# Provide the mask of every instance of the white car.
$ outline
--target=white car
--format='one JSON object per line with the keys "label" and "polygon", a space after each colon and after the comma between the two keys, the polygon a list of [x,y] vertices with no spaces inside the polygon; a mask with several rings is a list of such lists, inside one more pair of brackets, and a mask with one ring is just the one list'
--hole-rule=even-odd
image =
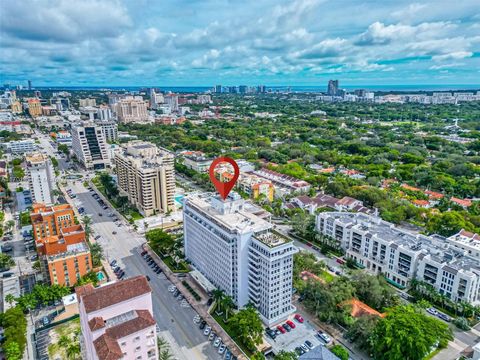
{"label": "white car", "polygon": [[214,332],[211,332],[209,336],[208,340],[211,341],[215,339],[216,335]]}
{"label": "white car", "polygon": [[177,290],[176,286],[173,285],[169,287],[168,290],[168,291],[172,293],[175,292],[176,288]]}
{"label": "white car", "polygon": [[193,322],[196,324],[198,324],[200,321],[200,317],[201,316],[197,315],[193,318]]}
{"label": "white car", "polygon": [[209,326],[207,326],[204,331],[204,335],[206,336],[210,334],[211,330],[211,327]]}
{"label": "white car", "polygon": [[218,352],[219,354],[223,354],[224,353],[226,348],[225,344],[223,344],[219,347]]}
{"label": "white car", "polygon": [[300,346],[301,348],[304,352],[308,352],[309,350],[309,349],[305,344],[301,344]]}
{"label": "white car", "polygon": [[438,315],[438,311],[435,308],[431,307],[429,308],[427,308],[426,311],[432,315],[436,316]]}
{"label": "white car", "polygon": [[213,345],[216,347],[219,347],[222,342],[220,337],[217,337],[216,340],[215,340]]}
{"label": "white car", "polygon": [[318,337],[322,340],[327,344],[331,342],[331,338],[325,333],[323,333],[319,331],[318,333]]}

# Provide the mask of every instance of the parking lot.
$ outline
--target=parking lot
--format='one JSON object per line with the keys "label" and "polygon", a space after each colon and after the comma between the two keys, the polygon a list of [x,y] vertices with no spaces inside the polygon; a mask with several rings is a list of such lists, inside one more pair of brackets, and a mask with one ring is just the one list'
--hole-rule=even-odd
{"label": "parking lot", "polygon": [[[276,337],[274,340],[267,336],[266,337],[267,341],[272,347],[272,352],[277,355],[281,350],[290,351],[295,351],[296,347],[301,347],[302,343],[309,350],[305,343],[306,341],[310,341],[314,347],[325,345],[325,342],[321,341],[317,335],[317,330],[306,320],[302,323],[296,320],[292,316],[290,319],[296,326],[288,332],[278,334],[280,331],[276,331]],[[276,330],[277,327],[275,326],[271,328]],[[286,322],[282,322],[283,325]]]}

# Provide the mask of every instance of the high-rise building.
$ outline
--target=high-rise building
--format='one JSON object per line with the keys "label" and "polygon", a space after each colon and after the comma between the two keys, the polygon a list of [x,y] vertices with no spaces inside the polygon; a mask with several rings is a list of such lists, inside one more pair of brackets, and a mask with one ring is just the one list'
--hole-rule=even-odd
{"label": "high-rise building", "polygon": [[82,226],[74,224],[74,214],[70,205],[45,206],[44,204],[34,204],[31,214],[31,220],[38,254],[41,268],[45,278],[49,280],[51,284],[58,284],[68,286],[73,286],[81,277],[85,275],[93,269],[90,251],[85,238],[85,232]]}
{"label": "high-rise building", "polygon": [[237,306],[242,307],[251,301],[258,310],[264,323],[270,326],[287,318],[295,309],[291,302],[292,298],[292,283],[293,255],[297,250],[291,241],[274,232],[272,224],[257,215],[258,209],[244,200],[237,194],[233,192],[225,200],[209,194],[188,196],[184,203],[184,238],[185,256],[197,270],[201,272],[211,283],[231,297]]}
{"label": "high-rise building", "polygon": [[244,85],[240,85],[239,88],[239,93],[242,94],[246,94],[248,91],[248,86]]}
{"label": "high-rise building", "polygon": [[98,108],[97,113],[97,118],[103,121],[107,121],[111,120],[113,116],[112,113],[111,109],[107,106],[106,105],[102,105]]}
{"label": "high-rise building", "polygon": [[12,113],[16,114],[24,112],[21,104],[18,100],[12,102],[11,107]]}
{"label": "high-rise building", "polygon": [[30,80],[28,80],[28,90],[32,90],[32,81]]}
{"label": "high-rise building", "polygon": [[159,148],[151,143],[140,141],[132,141],[122,146],[122,151],[117,152],[115,156],[116,171],[120,190],[127,194],[129,201],[138,208],[143,215],[148,216],[158,213],[164,213],[174,209],[175,178],[174,171],[174,158],[173,154],[164,149]]}
{"label": "high-rise building", "polygon": [[266,93],[266,86],[264,85],[260,85],[258,86],[257,87],[257,92],[260,93]]}
{"label": "high-rise building", "polygon": [[41,91],[37,90],[34,91],[34,96],[37,98],[41,98]]}
{"label": "high-rise building", "polygon": [[154,360],[158,359],[156,323],[152,315],[153,309],[151,295],[152,291],[145,276],[137,276],[125,280],[107,284],[96,288],[89,284],[75,289],[78,301],[81,327],[81,358],[87,360],[106,360],[137,359]]}
{"label": "high-rise building", "polygon": [[96,99],[88,98],[84,99],[79,99],[79,107],[95,107],[96,105]]}
{"label": "high-rise building", "polygon": [[38,203],[42,203],[50,206],[54,201],[53,196],[53,192],[55,185],[55,179],[53,171],[53,167],[49,157],[41,153],[37,152],[26,156],[27,172],[30,190],[33,202]]}
{"label": "high-rise building", "polygon": [[171,111],[178,111],[179,107],[178,99],[178,95],[174,94],[168,94],[164,96],[164,100],[166,104],[170,107]]}
{"label": "high-rise building", "polygon": [[42,108],[40,100],[38,99],[30,98],[32,99],[28,99],[27,104],[28,102],[28,109],[30,116],[34,117],[41,116],[42,114]]}
{"label": "high-rise building", "polygon": [[102,130],[104,137],[107,142],[115,142],[118,138],[118,126],[116,122],[112,120],[108,121],[96,121],[97,126],[100,126]]}
{"label": "high-rise building", "polygon": [[335,96],[338,94],[339,86],[339,81],[337,80],[329,80],[328,84],[327,93],[327,94],[331,96]]}
{"label": "high-rise building", "polygon": [[106,142],[102,128],[99,126],[91,123],[81,126],[76,126],[72,128],[72,148],[73,152],[82,165],[87,169],[104,169],[110,165],[109,155]]}
{"label": "high-rise building", "polygon": [[216,85],[215,88],[215,93],[222,93],[222,85]]}
{"label": "high-rise building", "polygon": [[147,109],[148,103],[140,96],[128,96],[124,98],[119,100],[115,105],[115,107],[118,119],[121,123],[139,122],[143,122],[148,121],[149,118]]}

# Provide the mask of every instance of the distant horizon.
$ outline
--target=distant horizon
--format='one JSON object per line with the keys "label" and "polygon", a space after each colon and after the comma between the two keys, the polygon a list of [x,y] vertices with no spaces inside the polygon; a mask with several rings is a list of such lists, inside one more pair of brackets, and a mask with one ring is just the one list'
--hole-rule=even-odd
{"label": "distant horizon", "polygon": [[[427,92],[432,91],[461,91],[476,90],[480,91],[480,84],[396,84],[342,85],[340,79],[340,88],[348,90],[362,89],[385,92],[390,91],[423,91]],[[178,89],[189,89],[193,92],[206,91],[214,88],[215,85],[70,85],[66,86],[62,85],[38,85],[32,84],[32,90],[59,90],[63,89],[68,90],[99,90],[103,89],[128,90],[136,90],[148,88],[156,88],[161,90]],[[247,85],[243,83],[237,84],[215,84],[224,87],[233,87],[242,85],[255,88],[260,85],[264,85],[267,89],[280,90],[291,88],[291,91],[304,92],[326,92],[327,85],[270,85],[266,84]],[[13,87],[20,85],[25,86],[24,84],[8,84]],[[26,88],[22,88],[21,91],[30,91]]]}

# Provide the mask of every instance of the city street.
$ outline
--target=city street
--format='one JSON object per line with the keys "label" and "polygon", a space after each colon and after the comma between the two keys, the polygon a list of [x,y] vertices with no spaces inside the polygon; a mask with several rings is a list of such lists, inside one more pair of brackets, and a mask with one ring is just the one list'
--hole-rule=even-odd
{"label": "city street", "polygon": [[[77,196],[75,200],[76,205],[84,207],[86,214],[92,215],[92,229],[95,235],[101,235],[98,241],[104,249],[105,255],[109,263],[114,258],[125,271],[127,277],[143,274],[148,275],[151,279],[152,294],[154,311],[154,316],[160,329],[160,335],[168,341],[176,358],[188,360],[193,359],[219,359],[216,349],[209,343],[203,334],[193,322],[193,318],[197,313],[189,307],[183,307],[179,301],[173,298],[172,294],[167,289],[170,283],[163,274],[157,275],[153,272],[140,255],[140,246],[145,240],[137,234],[124,222],[119,228],[108,215],[111,210],[103,210],[80,181],[68,181],[68,186]],[[111,234],[115,230],[117,234]]]}

